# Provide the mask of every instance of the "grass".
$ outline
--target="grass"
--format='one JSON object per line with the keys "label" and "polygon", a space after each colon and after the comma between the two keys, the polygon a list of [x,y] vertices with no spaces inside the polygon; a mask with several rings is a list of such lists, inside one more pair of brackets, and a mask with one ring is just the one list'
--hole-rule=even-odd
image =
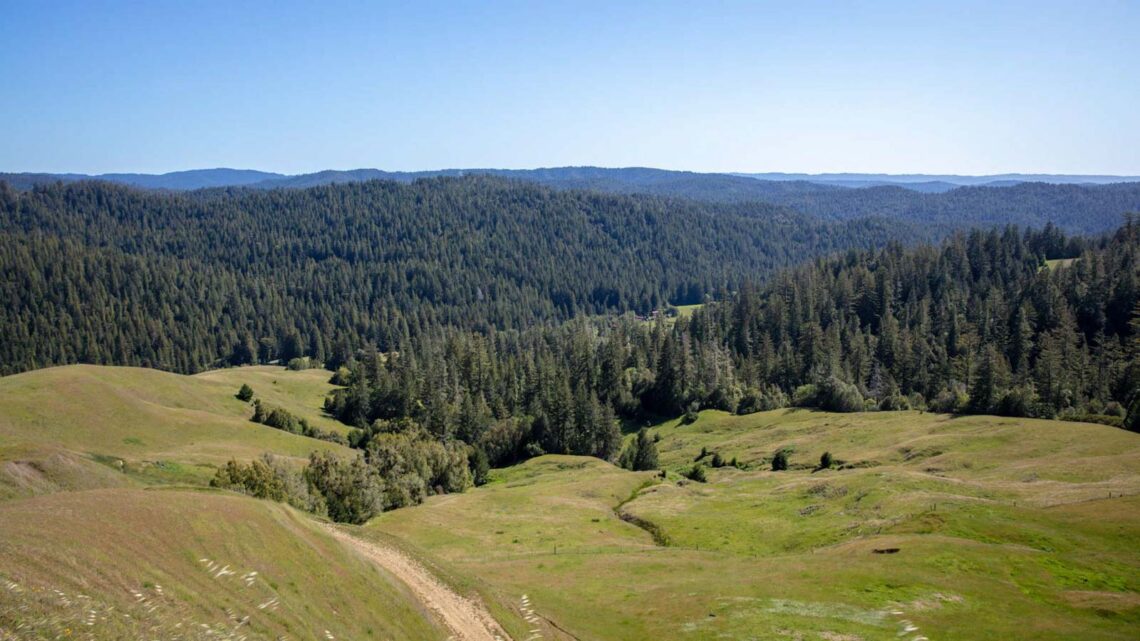
{"label": "grass", "polygon": [[[249,422],[250,407],[233,396],[239,386],[221,376],[184,376],[140,368],[72,366],[46,369],[0,378],[0,497],[37,494],[47,491],[120,485],[90,465],[101,463],[135,484],[170,483],[205,484],[216,467],[233,457],[245,461],[268,451],[282,456],[300,458],[317,448],[352,455],[349,449]],[[271,396],[281,401],[296,390],[300,395],[289,407],[307,406],[320,386],[312,372],[288,372],[279,367],[275,376],[266,367],[249,372],[254,381],[273,375],[285,390]],[[264,388],[268,397],[274,386],[268,380]],[[87,471],[81,474],[68,473],[77,466]]]}
{"label": "grass", "polygon": [[401,584],[337,542],[304,515],[282,505],[222,493],[123,489],[63,493],[0,503],[0,630],[20,631],[16,638],[92,638],[403,639],[414,641],[446,638]]}
{"label": "grass", "polygon": [[[690,426],[673,419],[652,426],[666,474],[628,472],[596,459],[548,455],[493,473],[491,483],[463,494],[432,497],[424,505],[386,513],[352,532],[410,551],[461,593],[479,595],[517,640],[538,628],[545,639],[613,640],[812,639],[1133,639],[1140,617],[1140,436],[1104,425],[910,412],[835,414],[805,410],[778,410],[741,417],[707,410]],[[329,387],[322,372],[248,367],[188,377],[130,368],[65,367],[0,378],[0,500],[0,617],[0,628],[33,623],[40,638],[97,627],[97,638],[167,638],[178,623],[212,629],[209,637],[320,638],[441,638],[401,586],[337,546],[307,518],[284,506],[212,492],[131,489],[143,485],[203,482],[219,462],[271,452],[300,458],[316,447],[341,448],[248,422],[249,407],[232,397],[244,381],[265,399],[328,429],[318,407]],[[680,478],[703,448],[739,462],[738,468],[707,468],[707,484]],[[780,448],[789,454],[790,470],[770,472],[771,457]],[[200,567],[202,558],[235,570],[216,577]],[[814,469],[825,450],[836,460],[833,469]],[[277,605],[270,614],[256,607],[273,599]],[[77,593],[94,599],[80,610]]]}
{"label": "grass", "polygon": [[[460,496],[435,497],[419,507],[386,513],[363,530],[409,541],[463,575],[476,576],[499,598],[528,593],[534,611],[581,639],[749,639],[756,638],[857,639],[932,638],[1130,639],[1140,619],[1140,561],[1133,544],[1140,531],[1140,437],[1118,429],[1088,424],[900,412],[844,415],[798,410],[782,410],[741,417],[706,411],[692,426],[671,420],[654,427],[668,480],[623,471],[596,460],[547,456],[496,473],[492,484]],[[702,447],[739,460],[745,469],[710,469],[707,485],[678,480],[677,472],[689,466]],[[664,532],[669,546],[656,545],[650,533],[618,518],[615,506]],[[791,471],[774,473],[767,468],[778,448],[790,449]],[[846,469],[813,470],[824,450],[831,452]],[[898,554],[874,554],[874,550],[898,548]]]}
{"label": "grass", "polygon": [[244,367],[213,370],[195,375],[195,379],[223,384],[232,389],[232,395],[244,384],[249,384],[257,396],[270,406],[280,407],[299,417],[307,420],[312,426],[323,430],[347,434],[350,427],[323,413],[324,401],[327,395],[336,388],[328,382],[331,376],[329,371],[322,369],[311,369],[291,371],[279,366],[248,366]]}
{"label": "grass", "polygon": [[1054,259],[1046,260],[1044,268],[1049,270],[1069,267],[1079,260],[1079,258],[1067,258],[1063,259]]}

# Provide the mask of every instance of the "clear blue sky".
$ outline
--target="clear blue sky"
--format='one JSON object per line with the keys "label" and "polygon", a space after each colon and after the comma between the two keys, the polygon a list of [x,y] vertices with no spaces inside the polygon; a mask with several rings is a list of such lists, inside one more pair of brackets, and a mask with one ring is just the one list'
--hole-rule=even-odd
{"label": "clear blue sky", "polygon": [[0,123],[0,171],[153,172],[224,166],[295,173],[330,168],[372,167],[405,170],[453,167],[646,166],[703,171],[1021,172],[1140,174],[1140,1],[930,3],[926,2],[542,2],[217,2],[0,0]]}

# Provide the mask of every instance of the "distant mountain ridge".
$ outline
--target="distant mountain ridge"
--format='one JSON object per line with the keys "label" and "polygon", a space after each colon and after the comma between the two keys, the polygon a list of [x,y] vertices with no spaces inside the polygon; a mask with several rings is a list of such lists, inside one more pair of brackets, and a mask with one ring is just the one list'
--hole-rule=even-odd
{"label": "distant mountain ridge", "polygon": [[378,180],[407,184],[427,178],[485,175],[538,184],[558,190],[576,190],[615,194],[639,194],[720,204],[761,203],[780,205],[823,219],[844,220],[875,216],[925,225],[935,224],[948,228],[1013,224],[1037,228],[1051,222],[1072,233],[1096,234],[1118,227],[1124,213],[1140,211],[1140,177],[1012,174],[986,176],[854,174],[802,174],[780,173],[738,175],[665,170],[644,167],[608,168],[586,166],[530,169],[523,170],[480,168],[405,172],[374,169],[330,170],[293,176],[268,172],[219,168],[160,174],[106,174],[92,177],[79,174],[0,174],[0,179],[23,191],[38,185],[85,180],[100,180],[154,190],[179,191],[240,188],[258,190],[295,189]]}
{"label": "distant mountain ridge", "polygon": [[130,173],[113,173],[93,175],[73,173],[0,173],[0,178],[18,189],[27,189],[38,184],[87,180],[101,180],[150,189],[183,190],[243,186],[262,188],[302,188],[328,184],[379,179],[406,182],[428,177],[485,174],[531,181],[559,188],[578,188],[627,193],[635,189],[666,196],[671,192],[686,192],[686,197],[727,202],[760,198],[776,193],[815,191],[824,188],[863,188],[883,186],[898,186],[917,192],[938,193],[964,186],[1005,187],[1028,182],[1093,185],[1140,181],[1140,176],[1011,173],[988,175],[846,173],[707,173],[638,167],[613,168],[581,166],[527,169],[457,168],[406,172],[366,168],[324,171],[292,175],[255,170],[224,168],[199,169],[158,174]]}

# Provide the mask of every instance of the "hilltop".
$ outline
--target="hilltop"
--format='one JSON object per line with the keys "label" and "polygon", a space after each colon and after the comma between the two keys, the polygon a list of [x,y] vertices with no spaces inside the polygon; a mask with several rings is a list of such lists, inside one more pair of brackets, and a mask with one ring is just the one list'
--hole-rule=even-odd
{"label": "hilltop", "polygon": [[241,368],[191,377],[141,368],[81,366],[51,368],[0,378],[0,498],[64,490],[174,482],[200,484],[208,482],[216,467],[233,458],[248,460],[267,452],[299,461],[316,449],[348,455],[352,452],[343,446],[290,433],[251,422],[249,405],[233,397],[242,381],[250,383],[268,401],[333,429],[346,429],[321,415],[319,396],[331,388],[322,372],[287,372],[282,368]]}

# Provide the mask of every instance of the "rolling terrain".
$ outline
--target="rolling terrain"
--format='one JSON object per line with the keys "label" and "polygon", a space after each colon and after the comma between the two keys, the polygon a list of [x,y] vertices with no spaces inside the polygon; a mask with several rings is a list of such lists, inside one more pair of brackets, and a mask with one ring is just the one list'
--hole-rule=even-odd
{"label": "rolling terrain", "polygon": [[[352,453],[347,448],[249,422],[250,407],[233,396],[242,382],[248,382],[268,403],[284,407],[324,428],[345,430],[320,414],[321,391],[331,389],[325,374],[313,371],[287,373],[281,367],[250,367],[190,377],[141,368],[77,366],[46,369],[0,378],[0,497],[38,494],[59,490],[169,483],[207,484],[216,467],[231,459],[250,460],[266,452],[300,460],[317,448],[345,455]],[[281,391],[274,381],[283,382]]]}
{"label": "rolling terrain", "polygon": [[[430,497],[423,505],[386,512],[363,526],[330,526],[282,504],[199,488],[229,456],[246,461],[267,451],[297,458],[330,444],[255,425],[232,392],[244,381],[267,401],[318,422],[327,371],[248,367],[183,376],[141,369],[77,366],[0,377],[0,443],[6,477],[0,512],[0,627],[16,638],[84,633],[78,638],[109,639],[148,634],[164,638],[542,639],[587,640],[695,639],[1129,639],[1140,619],[1140,561],[1132,543],[1140,533],[1140,436],[1100,424],[909,412],[842,414],[788,408],[743,416],[705,410],[692,425],[673,420],[651,425],[665,472],[630,472],[594,458],[548,455],[493,472],[490,484],[461,493]],[[54,481],[37,487],[12,475],[14,463]],[[684,478],[700,456],[707,483]],[[788,455],[789,471],[769,470],[778,449]],[[816,469],[825,450],[834,456],[832,469]],[[737,466],[711,467],[714,455]],[[35,456],[57,455],[55,468]]]}
{"label": "rolling terrain", "polygon": [[[383,514],[366,527],[366,532],[400,537],[451,566],[511,592],[527,592],[540,614],[579,639],[738,639],[761,638],[854,639],[1130,638],[1140,617],[1140,561],[1130,543],[1140,532],[1140,437],[1117,429],[1089,424],[896,412],[844,415],[797,410],[781,410],[742,417],[707,411],[690,427],[672,421],[655,427],[667,480],[650,473],[628,473],[593,459],[547,456],[497,473],[493,484],[460,496],[436,497],[421,506]],[[744,469],[708,469],[709,483],[693,483],[676,474],[690,468],[701,447],[738,459]],[[791,471],[769,472],[769,460],[778,448],[790,449]],[[841,469],[813,470],[824,450],[833,451]]]}

